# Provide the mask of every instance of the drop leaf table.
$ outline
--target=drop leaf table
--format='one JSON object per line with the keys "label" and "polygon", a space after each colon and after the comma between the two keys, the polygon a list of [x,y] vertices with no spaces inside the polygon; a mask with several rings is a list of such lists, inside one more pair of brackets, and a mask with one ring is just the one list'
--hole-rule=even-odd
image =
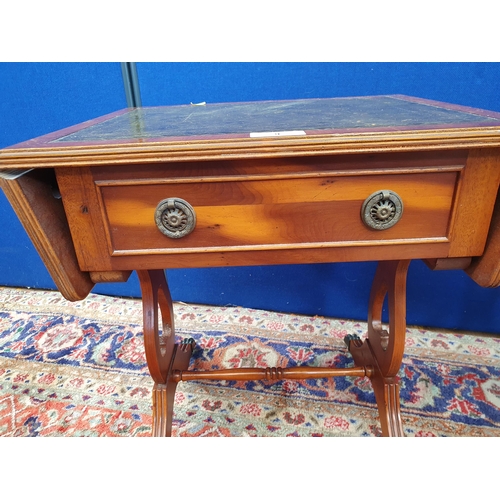
{"label": "drop leaf table", "polygon": [[[403,436],[397,377],[404,351],[406,324],[406,275],[411,259],[422,259],[433,269],[464,269],[481,287],[500,285],[500,207],[496,200],[500,179],[500,114],[400,95],[128,108],[0,151],[0,184],[64,298],[74,301],[84,299],[96,283],[126,281],[133,270],[138,273],[142,292],[144,341],[148,367],[153,381],[153,436],[170,436],[174,396],[178,382],[198,379],[243,380],[347,376],[370,377],[377,403],[383,435]],[[188,370],[194,341],[176,343],[171,300],[164,269],[179,268],[337,262],[378,261],[368,307],[368,330],[365,340],[350,335],[344,339],[355,363],[351,368],[320,367],[246,368],[203,372]],[[382,322],[382,307],[387,296],[389,312],[387,325]]]}

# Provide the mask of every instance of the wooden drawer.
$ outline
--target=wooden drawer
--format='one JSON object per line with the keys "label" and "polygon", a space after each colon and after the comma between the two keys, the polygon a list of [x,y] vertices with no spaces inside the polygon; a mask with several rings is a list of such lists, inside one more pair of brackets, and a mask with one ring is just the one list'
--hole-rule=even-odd
{"label": "wooden drawer", "polygon": [[[487,226],[496,195],[496,186],[484,173],[489,157],[487,152],[431,152],[308,158],[179,163],[56,169],[57,176],[80,267],[87,271],[117,271],[182,267],[202,267],[300,263],[460,257],[481,256],[487,236]],[[172,198],[182,199],[192,207],[196,215],[196,225],[191,233],[181,238],[168,238],[157,228],[155,213],[161,201]],[[400,197],[403,208],[401,219],[389,229],[375,230],[364,223],[361,211],[366,198],[381,191],[392,191]]]}
{"label": "wooden drawer", "polygon": [[[145,180],[136,184],[99,182],[98,187],[110,254],[116,256],[150,253],[159,254],[174,254],[190,252],[265,250],[275,248],[319,248],[342,246],[382,245],[413,242],[446,241],[458,172],[397,174],[395,175],[344,175],[326,174],[312,177],[298,174],[277,179],[268,177],[191,179],[187,180]],[[179,198],[189,203],[196,213],[196,226],[189,235],[176,239],[166,236],[156,227],[155,211],[159,203],[166,198]],[[364,201],[371,195],[382,190],[390,190],[398,194],[404,204],[402,218],[392,227],[382,230],[371,229],[362,221],[361,210]]]}

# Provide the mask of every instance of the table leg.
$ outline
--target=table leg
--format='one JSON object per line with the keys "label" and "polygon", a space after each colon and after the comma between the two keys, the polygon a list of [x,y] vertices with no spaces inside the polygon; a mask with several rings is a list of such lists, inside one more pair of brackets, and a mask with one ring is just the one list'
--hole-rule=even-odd
{"label": "table leg", "polygon": [[[398,374],[403,359],[406,330],[406,277],[410,260],[379,262],[370,295],[367,339],[363,342],[356,336],[347,336],[345,341],[357,367],[362,367],[365,373],[369,374],[379,411],[383,436],[404,436],[400,414]],[[179,344],[175,344],[175,335],[172,302],[165,275],[163,270],[138,271],[142,292],[145,352],[149,370],[155,383],[153,391],[153,436],[171,436],[174,397],[177,383],[189,374],[181,373],[187,370],[194,345],[194,340],[190,339]],[[389,323],[387,331],[382,324],[382,310],[386,295],[388,299],[389,311]],[[161,313],[163,327],[160,333],[159,317]],[[216,374],[210,374],[210,378],[218,378]],[[252,378],[242,374],[243,379]],[[316,377],[325,375],[318,373]]]}
{"label": "table leg", "polygon": [[[407,272],[410,260],[379,262],[371,291],[369,307],[367,339],[363,342],[356,336],[347,336],[345,340],[356,366],[373,366],[373,373],[371,379],[379,411],[383,436],[404,436],[400,413],[398,373],[403,359],[406,331],[406,282]],[[382,309],[386,295],[388,299],[389,315],[388,331],[382,326]]]}
{"label": "table leg", "polygon": [[[142,294],[143,310],[143,329],[146,358],[150,373],[154,381],[153,396],[153,436],[160,436],[165,437],[171,435],[174,398],[177,382],[172,379],[172,371],[177,370],[187,370],[194,345],[194,341],[190,339],[179,344],[175,344],[175,333],[172,301],[165,275],[164,270],[150,270],[146,271],[138,271]],[[162,329],[159,328],[159,315],[162,319]]]}

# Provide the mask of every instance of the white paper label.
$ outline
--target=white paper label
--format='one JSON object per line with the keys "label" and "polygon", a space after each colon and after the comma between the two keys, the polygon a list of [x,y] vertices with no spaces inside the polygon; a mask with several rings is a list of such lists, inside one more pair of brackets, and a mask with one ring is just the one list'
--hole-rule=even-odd
{"label": "white paper label", "polygon": [[293,131],[288,131],[266,132],[256,132],[250,133],[250,137],[253,138],[276,137],[291,136],[302,136],[306,135],[306,131],[295,130]]}
{"label": "white paper label", "polygon": [[33,169],[0,169],[0,178],[8,180],[14,180],[20,177],[26,173],[31,171]]}

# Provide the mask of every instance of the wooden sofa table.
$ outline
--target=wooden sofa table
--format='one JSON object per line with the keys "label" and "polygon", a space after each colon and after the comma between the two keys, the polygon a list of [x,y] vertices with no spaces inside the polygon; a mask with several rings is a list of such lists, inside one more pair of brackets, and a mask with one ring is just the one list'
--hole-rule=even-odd
{"label": "wooden sofa table", "polygon": [[[424,259],[432,269],[465,269],[481,286],[498,286],[500,279],[500,206],[495,207],[500,178],[500,114],[404,96],[390,96],[191,105],[127,109],[2,150],[0,156],[1,186],[64,297],[72,301],[85,298],[96,282],[126,281],[133,270],[138,272],[142,291],[145,352],[153,380],[153,436],[170,436],[175,386],[181,381],[200,379],[277,380],[345,376],[369,376],[374,390],[384,435],[403,436],[397,377],[404,351],[406,324],[406,274],[411,259]],[[163,269],[355,261],[379,261],[368,307],[368,330],[366,339],[348,336],[345,341],[355,363],[352,368],[306,367],[254,369],[250,368],[201,372],[188,370],[194,341],[175,342],[171,297]],[[382,306],[387,295],[389,311],[388,326],[382,324]]]}

